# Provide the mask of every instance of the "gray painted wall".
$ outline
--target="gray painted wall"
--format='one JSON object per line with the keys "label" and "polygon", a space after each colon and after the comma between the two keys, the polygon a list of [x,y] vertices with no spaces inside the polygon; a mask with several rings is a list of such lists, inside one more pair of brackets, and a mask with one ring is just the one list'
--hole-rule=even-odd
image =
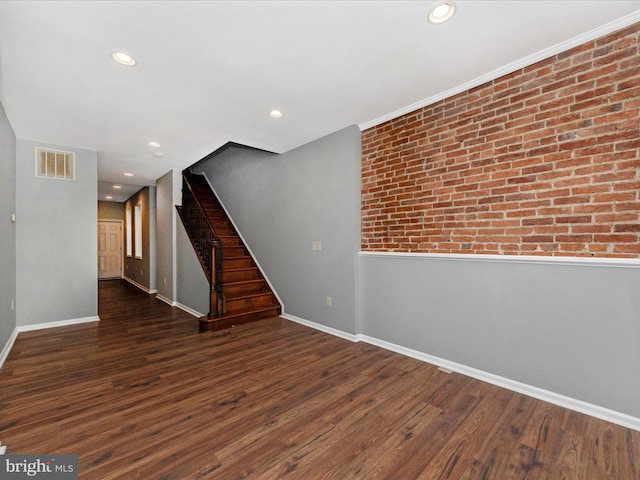
{"label": "gray painted wall", "polygon": [[[355,333],[356,303],[356,255],[360,245],[360,131],[355,125],[280,155],[245,148],[231,147],[208,161],[200,163],[194,170],[205,173],[283,303],[287,314],[350,333]],[[322,251],[312,251],[313,241],[322,241]],[[326,296],[332,297],[332,307],[326,306]]]}
{"label": "gray painted wall", "polygon": [[177,272],[177,302],[204,315],[209,312],[209,303],[210,287],[202,268],[185,230],[181,220],[178,218],[176,236]]}
{"label": "gray painted wall", "polygon": [[[177,300],[175,287],[176,283],[176,220],[177,216],[175,206],[180,204],[179,194],[180,172],[172,169],[156,181],[156,197],[157,203],[156,207],[157,217],[156,229],[157,233],[157,245],[156,280],[158,295],[173,302]],[[178,188],[176,193],[176,183]]]}
{"label": "gray painted wall", "polygon": [[16,224],[10,221],[11,215],[16,212],[16,137],[0,103],[0,273],[0,323],[0,353],[2,351],[16,327],[16,310],[11,308],[11,302],[16,300]]}
{"label": "gray painted wall", "polygon": [[[97,152],[88,150],[17,139],[16,192],[16,241],[17,325],[21,326],[97,316]],[[34,174],[35,150],[37,146],[76,152],[76,181],[67,181],[36,178]]]}
{"label": "gray painted wall", "polygon": [[361,328],[363,334],[524,383],[634,416],[640,417],[640,294],[640,266],[633,268],[586,265],[532,264],[515,261],[506,263],[484,260],[455,260],[443,258],[361,256],[360,261]]}

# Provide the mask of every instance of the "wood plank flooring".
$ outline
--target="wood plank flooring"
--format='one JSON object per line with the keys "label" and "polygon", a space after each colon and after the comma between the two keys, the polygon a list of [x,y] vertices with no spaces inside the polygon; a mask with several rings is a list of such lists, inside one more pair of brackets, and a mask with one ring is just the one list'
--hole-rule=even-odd
{"label": "wood plank flooring", "polygon": [[223,331],[198,333],[198,319],[163,303],[123,281],[111,280],[99,283],[99,323],[21,333],[0,373],[0,439],[10,453],[79,453],[81,479],[222,479],[267,479],[522,480],[640,480],[640,433],[456,374],[447,375],[428,364],[363,343],[352,343],[276,317]]}

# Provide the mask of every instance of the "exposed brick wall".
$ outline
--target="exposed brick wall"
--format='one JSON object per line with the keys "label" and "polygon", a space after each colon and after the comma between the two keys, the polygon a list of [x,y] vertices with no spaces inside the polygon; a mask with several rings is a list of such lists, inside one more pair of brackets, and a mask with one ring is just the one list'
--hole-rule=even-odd
{"label": "exposed brick wall", "polygon": [[640,23],[477,87],[362,132],[362,250],[384,251],[499,254],[640,257]]}

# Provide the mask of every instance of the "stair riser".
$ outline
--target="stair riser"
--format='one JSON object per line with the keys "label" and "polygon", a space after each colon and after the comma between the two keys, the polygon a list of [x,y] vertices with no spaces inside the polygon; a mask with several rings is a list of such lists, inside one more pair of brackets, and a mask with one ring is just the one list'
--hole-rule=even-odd
{"label": "stair riser", "polygon": [[216,207],[205,207],[205,211],[208,217],[213,220],[213,219],[220,220],[226,220],[227,218],[225,213],[223,210],[215,208]]}
{"label": "stair riser", "polygon": [[237,282],[247,280],[259,279],[259,274],[257,269],[249,269],[251,270],[227,271],[223,272],[223,279],[224,283]]}
{"label": "stair riser", "polygon": [[228,269],[245,268],[253,267],[255,266],[251,258],[252,257],[236,258],[229,258],[225,257],[224,262],[224,269]]}
{"label": "stair riser", "polygon": [[218,220],[216,221],[212,221],[211,223],[214,229],[218,235],[227,236],[231,236],[236,235],[235,231],[228,222],[224,222],[224,224],[222,220]]}
{"label": "stair riser", "polygon": [[224,252],[224,258],[249,256],[247,251],[244,247],[240,246],[227,246],[225,243]]}
{"label": "stair riser", "polygon": [[200,203],[205,209],[206,210],[212,209],[213,210],[223,210],[221,206],[215,199],[203,196],[197,192],[196,191],[196,195],[200,195],[199,200],[200,198]]}
{"label": "stair riser", "polygon": [[241,283],[237,284],[230,283],[224,286],[224,290],[226,295],[231,297],[236,296],[247,295],[256,293],[269,292],[267,282],[263,280],[258,282],[245,283]]}
{"label": "stair riser", "polygon": [[231,237],[236,236],[236,235],[235,231],[231,228],[227,228],[223,227],[221,228],[214,225],[213,224],[213,228],[215,233],[218,237]]}
{"label": "stair riser", "polygon": [[226,310],[227,314],[230,314],[252,309],[257,307],[278,306],[272,294],[268,293],[257,297],[253,297],[234,299],[227,300],[226,305]]}
{"label": "stair riser", "polygon": [[223,243],[225,247],[235,247],[242,246],[242,244],[239,237],[235,236],[236,237],[228,236],[219,236],[220,239]]}

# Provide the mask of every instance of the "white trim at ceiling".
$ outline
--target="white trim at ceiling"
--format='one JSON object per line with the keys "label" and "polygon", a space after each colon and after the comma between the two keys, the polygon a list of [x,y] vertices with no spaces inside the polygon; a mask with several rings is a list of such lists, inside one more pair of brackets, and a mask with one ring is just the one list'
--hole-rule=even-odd
{"label": "white trim at ceiling", "polygon": [[372,120],[358,125],[361,131],[371,128],[383,123],[463,92],[479,86],[513,72],[588,42],[622,29],[640,21],[640,10],[637,11],[577,36],[506,65],[474,79],[452,88]]}

